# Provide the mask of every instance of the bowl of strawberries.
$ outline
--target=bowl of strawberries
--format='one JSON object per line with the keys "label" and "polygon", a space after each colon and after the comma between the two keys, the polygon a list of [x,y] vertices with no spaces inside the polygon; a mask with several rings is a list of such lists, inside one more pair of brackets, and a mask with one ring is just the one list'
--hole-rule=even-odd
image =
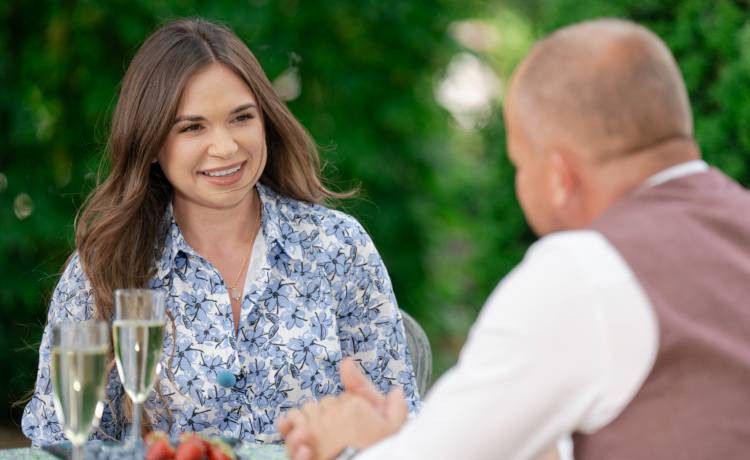
{"label": "bowl of strawberries", "polygon": [[148,434],[145,438],[146,453],[145,460],[237,460],[231,445],[219,438],[208,438],[196,433],[183,433],[177,442],[172,442],[166,433],[155,431]]}

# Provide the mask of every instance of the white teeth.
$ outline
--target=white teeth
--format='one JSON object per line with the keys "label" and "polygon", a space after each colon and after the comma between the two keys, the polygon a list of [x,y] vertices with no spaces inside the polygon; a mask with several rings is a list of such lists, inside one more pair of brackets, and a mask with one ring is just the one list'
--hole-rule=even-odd
{"label": "white teeth", "polygon": [[225,170],[219,171],[207,172],[203,172],[203,174],[212,177],[220,177],[229,175],[233,174],[238,171],[241,167],[241,165],[240,165],[233,168]]}

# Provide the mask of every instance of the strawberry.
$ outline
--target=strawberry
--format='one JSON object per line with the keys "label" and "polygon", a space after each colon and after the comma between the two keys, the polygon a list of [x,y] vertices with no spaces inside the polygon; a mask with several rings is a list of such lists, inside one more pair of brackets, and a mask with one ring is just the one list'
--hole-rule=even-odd
{"label": "strawberry", "polygon": [[174,459],[175,452],[170,443],[168,438],[164,432],[151,432],[146,436],[145,441],[147,449],[145,458],[148,460],[170,460]]}
{"label": "strawberry", "polygon": [[207,450],[209,442],[205,437],[198,433],[194,432],[185,432],[180,435],[180,442],[192,441],[197,442],[203,443]]}
{"label": "strawberry", "polygon": [[177,448],[175,456],[175,460],[206,460],[208,453],[208,444],[206,440],[200,436],[194,433],[186,433],[181,436],[181,442]]}
{"label": "strawberry", "polygon": [[147,460],[173,460],[175,457],[175,451],[166,439],[155,441],[148,446],[145,458]]}
{"label": "strawberry", "polygon": [[209,453],[208,460],[235,460],[236,457],[232,449],[229,445],[224,442],[220,440],[212,440],[209,446]]}

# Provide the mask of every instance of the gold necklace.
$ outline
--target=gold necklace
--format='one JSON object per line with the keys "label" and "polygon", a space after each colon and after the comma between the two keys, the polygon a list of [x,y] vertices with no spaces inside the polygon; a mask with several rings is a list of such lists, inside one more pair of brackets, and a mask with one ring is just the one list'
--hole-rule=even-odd
{"label": "gold necklace", "polygon": [[242,274],[248,264],[250,256],[251,256],[255,240],[257,237],[258,232],[260,232],[260,208],[261,204],[259,201],[258,206],[258,210],[256,220],[257,225],[257,229],[250,243],[250,247],[237,275],[233,283],[229,287],[229,294],[231,299],[235,301],[239,301],[242,297],[244,289],[242,290],[238,289],[237,285]]}

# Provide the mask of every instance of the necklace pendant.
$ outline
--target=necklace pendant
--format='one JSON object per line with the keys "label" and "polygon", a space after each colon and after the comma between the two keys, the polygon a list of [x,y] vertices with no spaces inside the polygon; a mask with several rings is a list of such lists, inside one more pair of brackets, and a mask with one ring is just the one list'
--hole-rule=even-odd
{"label": "necklace pendant", "polygon": [[239,289],[235,287],[231,287],[230,290],[230,296],[234,301],[238,301],[242,298],[242,293]]}

